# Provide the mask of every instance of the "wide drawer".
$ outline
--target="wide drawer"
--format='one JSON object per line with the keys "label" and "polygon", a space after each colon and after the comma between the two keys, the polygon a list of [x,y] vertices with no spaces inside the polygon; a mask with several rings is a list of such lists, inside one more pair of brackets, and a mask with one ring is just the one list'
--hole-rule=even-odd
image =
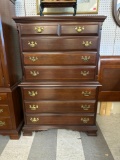
{"label": "wide drawer", "polygon": [[99,27],[96,23],[96,25],[93,24],[91,25],[80,23],[76,24],[71,24],[61,25],[61,35],[98,35],[99,31]]}
{"label": "wide drawer", "polygon": [[9,109],[8,105],[0,105],[0,117],[5,116],[3,117],[7,117],[10,116]]}
{"label": "wide drawer", "polygon": [[34,115],[30,116],[26,116],[26,118],[27,124],[31,124],[36,125],[34,124],[45,125],[82,125],[82,124],[86,125],[90,125],[94,124],[94,116],[82,116],[78,114],[79,115],[75,114],[71,115],[65,114],[66,115],[58,114],[56,115],[42,115],[36,116],[38,115],[32,116]]}
{"label": "wide drawer", "polygon": [[1,104],[4,103],[2,104],[7,104],[8,99],[7,94],[8,93],[0,93],[0,104]]}
{"label": "wide drawer", "polygon": [[0,116],[0,130],[3,129],[11,129],[12,127],[11,119],[9,118],[1,118]]}
{"label": "wide drawer", "polygon": [[40,37],[42,38],[36,37],[29,37],[21,38],[22,50],[25,51],[70,51],[87,50],[97,50],[98,46],[98,42],[99,38],[97,37],[89,37],[85,36],[79,37],[75,36],[77,37],[46,37],[48,38]]}
{"label": "wide drawer", "polygon": [[90,112],[88,113],[93,113],[95,110],[95,101],[36,101],[38,102],[30,101],[26,101],[24,102],[25,110],[26,112],[31,113],[83,113],[81,112],[85,113]]}
{"label": "wide drawer", "polygon": [[83,52],[78,51],[74,52],[70,52],[72,51],[68,52],[37,52],[39,53],[33,52],[34,53],[27,52],[23,53],[23,57],[24,65],[95,65],[96,63],[96,56],[97,52],[87,52],[87,53],[83,51]]}
{"label": "wide drawer", "polygon": [[59,67],[55,66],[48,66],[36,67],[30,66],[32,67],[26,67],[24,68],[25,78],[26,81],[30,81],[37,80],[35,81],[41,80],[42,82],[42,80],[59,81],[72,81],[72,80],[76,81],[91,80],[95,80],[95,71],[96,67],[94,66],[87,66],[89,67],[83,66],[85,67],[77,66],[57,66]]}
{"label": "wide drawer", "polygon": [[58,30],[58,25],[52,25],[38,24],[34,25],[30,24],[29,25],[25,24],[26,25],[23,24],[21,25],[20,26],[21,30],[21,34],[24,35],[29,35],[27,34],[31,35],[29,34],[40,35],[57,35],[58,33],[57,34]]}
{"label": "wide drawer", "polygon": [[23,87],[23,95],[25,100],[92,100],[96,99],[96,88],[98,87],[64,87],[60,86],[62,87]]}

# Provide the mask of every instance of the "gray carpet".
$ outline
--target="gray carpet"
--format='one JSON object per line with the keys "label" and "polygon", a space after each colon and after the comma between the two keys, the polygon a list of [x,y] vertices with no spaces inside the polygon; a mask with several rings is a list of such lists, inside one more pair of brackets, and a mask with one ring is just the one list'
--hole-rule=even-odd
{"label": "gray carpet", "polygon": [[114,160],[114,159],[104,138],[99,128],[98,129],[98,136],[96,137],[88,136],[84,133],[81,132],[81,133],[68,130],[51,130],[39,132],[35,132],[33,135],[29,137],[21,136],[20,140],[9,140],[9,137],[5,136],[0,136],[0,160],[29,160]]}

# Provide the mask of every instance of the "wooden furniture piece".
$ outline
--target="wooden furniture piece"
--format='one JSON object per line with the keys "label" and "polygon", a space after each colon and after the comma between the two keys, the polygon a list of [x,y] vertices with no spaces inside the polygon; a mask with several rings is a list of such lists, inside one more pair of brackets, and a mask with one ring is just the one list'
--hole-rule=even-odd
{"label": "wooden furniture piece", "polygon": [[43,16],[43,12],[44,8],[49,8],[64,7],[73,7],[74,9],[73,17],[74,16],[76,15],[77,5],[77,0],[65,0],[59,1],[55,0],[51,1],[53,0],[41,0],[40,5],[40,16]]}
{"label": "wooden furniture piece", "polygon": [[9,135],[11,139],[18,139],[20,135],[21,127],[22,129],[23,120],[21,102],[21,96],[20,90],[18,87],[18,85],[22,77],[21,68],[20,55],[18,41],[18,34],[17,34],[15,22],[12,20],[12,16],[16,15],[15,14],[15,10],[14,1],[6,0],[1,0],[0,3],[0,16],[1,14],[0,21],[0,134],[5,135]]}
{"label": "wooden furniture piece", "polygon": [[63,128],[84,131],[89,135],[96,135],[97,130],[96,123],[96,111],[97,107],[98,87],[100,85],[97,79],[98,71],[99,50],[100,44],[100,39],[102,24],[106,17],[104,16],[84,16],[78,17],[63,16],[59,17],[18,17],[14,18],[17,24],[18,31],[20,39],[21,50],[22,64],[24,74],[22,83],[20,84],[22,92],[23,100],[24,118],[25,124],[23,128],[24,135],[31,135],[32,131],[45,130],[55,128]]}
{"label": "wooden furniture piece", "polygon": [[98,100],[101,101],[120,101],[120,84],[119,86],[120,80],[120,56],[101,56],[100,58],[99,75],[99,80],[102,85],[99,89],[99,93]]}

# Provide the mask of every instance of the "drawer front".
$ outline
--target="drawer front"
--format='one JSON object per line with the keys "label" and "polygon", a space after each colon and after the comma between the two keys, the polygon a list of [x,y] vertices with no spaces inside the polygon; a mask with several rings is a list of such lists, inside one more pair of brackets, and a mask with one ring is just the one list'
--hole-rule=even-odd
{"label": "drawer front", "polygon": [[24,103],[25,109],[26,112],[31,113],[82,113],[80,112],[87,113],[91,113],[95,111],[95,101],[40,101],[36,102],[32,101],[28,102],[25,101]]}
{"label": "drawer front", "polygon": [[57,35],[58,34],[57,31],[58,33],[57,29],[57,25],[50,25],[38,24],[34,25],[30,24],[29,25],[25,24],[26,25],[22,24],[24,25],[20,25],[21,30],[21,34],[24,35],[29,35],[27,34],[32,35],[30,34],[39,35]]}
{"label": "drawer front", "polygon": [[69,25],[71,24],[67,25],[68,24],[64,25],[61,25],[61,35],[77,35],[75,36],[79,35],[77,36],[82,35],[98,35],[99,31],[99,26],[97,25],[90,25],[84,24],[80,23],[82,24],[75,24]]}
{"label": "drawer front", "polygon": [[23,88],[23,95],[25,100],[94,100],[96,97],[96,87],[30,87],[28,88]]}
{"label": "drawer front", "polygon": [[0,105],[0,117],[5,116],[3,117],[7,117],[10,116],[9,107],[6,105]]}
{"label": "drawer front", "polygon": [[0,130],[3,129],[12,129],[12,125],[11,120],[10,118],[1,118],[0,116]]}
{"label": "drawer front", "polygon": [[51,38],[53,37],[43,38],[44,37],[40,38],[36,37],[37,38],[28,37],[30,38],[23,38],[21,39],[22,43],[22,50],[25,51],[70,51],[87,50],[97,50],[98,46],[98,39],[100,38],[96,37],[64,37],[60,38],[62,37],[55,38],[57,37]]}
{"label": "drawer front", "polygon": [[69,81],[73,80],[76,81],[91,80],[95,80],[95,70],[96,68],[92,66],[93,67],[85,67],[87,66],[81,67],[75,66],[73,67],[69,66],[65,67],[61,66],[60,67],[54,66],[46,66],[42,67],[25,67],[25,79],[28,81],[38,80],[42,80],[59,81]]}
{"label": "drawer front", "polygon": [[26,116],[27,124],[31,124],[35,125],[33,124],[46,125],[81,125],[79,124],[84,125],[82,124],[86,125],[90,125],[94,123],[94,116],[87,116],[73,115],[75,114],[71,115],[66,114],[66,115],[59,114],[55,115],[48,115],[32,116]]}
{"label": "drawer front", "polygon": [[0,104],[3,104],[1,103],[6,104],[8,100],[7,95],[7,93],[0,93]]}
{"label": "drawer front", "polygon": [[24,53],[23,56],[24,65],[95,65],[96,63],[96,54],[98,53],[94,52],[86,52],[88,53],[84,52],[77,51],[75,52],[45,52],[37,53],[35,52],[31,53],[27,52],[29,53]]}

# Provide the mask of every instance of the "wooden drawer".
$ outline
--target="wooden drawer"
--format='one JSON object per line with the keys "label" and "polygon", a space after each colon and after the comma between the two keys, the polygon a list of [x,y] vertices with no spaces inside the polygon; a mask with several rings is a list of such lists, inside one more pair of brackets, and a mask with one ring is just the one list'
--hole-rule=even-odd
{"label": "wooden drawer", "polygon": [[21,34],[24,35],[29,35],[27,34],[32,35],[30,34],[34,35],[32,34],[37,35],[57,35],[58,33],[57,34],[58,30],[58,27],[57,29],[58,25],[50,25],[38,24],[34,25],[30,24],[27,25],[26,23],[25,25],[23,24],[21,25],[20,26],[21,30]]}
{"label": "wooden drawer", "polygon": [[0,116],[0,130],[3,129],[12,129],[12,125],[11,120],[10,118],[1,118]]}
{"label": "wooden drawer", "polygon": [[32,101],[26,101],[24,102],[25,110],[26,112],[31,113],[82,113],[80,112],[87,113],[87,112],[91,113],[95,111],[95,101],[40,101],[36,102]]}
{"label": "wooden drawer", "polygon": [[5,117],[11,116],[10,115],[9,109],[8,105],[0,105],[0,117],[4,116]]}
{"label": "wooden drawer", "polygon": [[94,66],[87,66],[89,67],[83,66],[85,67],[77,66],[48,66],[36,67],[30,66],[32,67],[25,67],[24,71],[25,75],[25,80],[28,81],[32,81],[37,80],[35,81],[41,80],[41,81],[45,80],[54,81],[74,81],[72,80],[76,81],[91,80],[95,80],[95,71],[96,67]]}
{"label": "wooden drawer", "polygon": [[71,52],[72,51],[68,52],[37,52],[39,53],[34,52],[32,53],[28,52],[23,53],[23,57],[24,65],[95,65],[96,63],[96,56],[97,52],[86,52],[82,51],[84,52],[77,51]]}
{"label": "wooden drawer", "polygon": [[22,50],[25,51],[70,51],[87,50],[97,50],[98,46],[99,37],[91,37],[85,36],[79,37],[75,36],[77,37],[47,37],[48,38],[40,37],[42,38],[35,37],[31,37],[21,38]]}
{"label": "wooden drawer", "polygon": [[84,24],[80,23],[76,24],[74,24],[70,25],[72,24],[61,25],[61,35],[79,35],[77,36],[84,35],[98,35],[99,33],[99,27],[96,23],[96,25],[91,24],[93,25]]}
{"label": "wooden drawer", "polygon": [[23,95],[25,100],[94,100],[96,97],[96,87],[64,87],[60,86],[62,87],[23,87]]}
{"label": "wooden drawer", "polygon": [[49,115],[45,114],[45,115],[26,116],[27,124],[31,124],[36,125],[34,124],[45,125],[84,125],[82,124],[87,125],[94,124],[94,116],[82,116],[78,114],[77,115],[75,114],[66,114],[62,115],[62,114],[53,115]]}
{"label": "wooden drawer", "polygon": [[0,104],[1,104],[4,103],[2,104],[7,104],[8,99],[7,94],[8,93],[0,93]]}

